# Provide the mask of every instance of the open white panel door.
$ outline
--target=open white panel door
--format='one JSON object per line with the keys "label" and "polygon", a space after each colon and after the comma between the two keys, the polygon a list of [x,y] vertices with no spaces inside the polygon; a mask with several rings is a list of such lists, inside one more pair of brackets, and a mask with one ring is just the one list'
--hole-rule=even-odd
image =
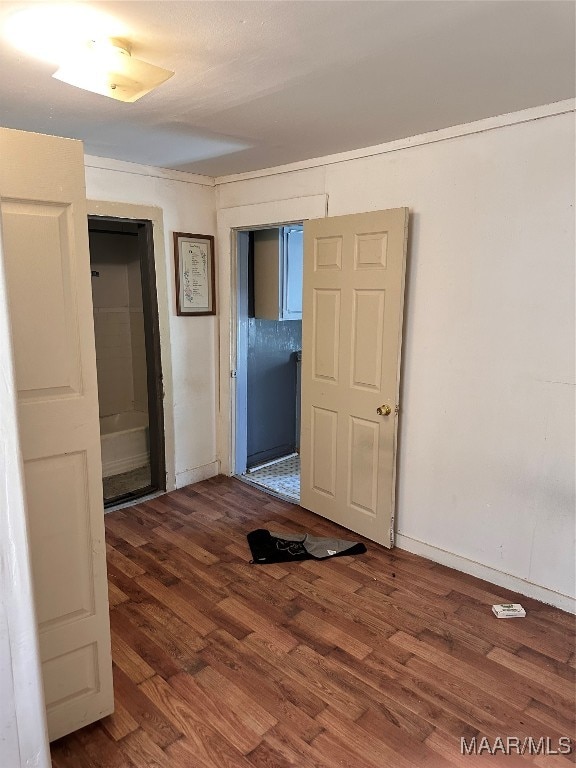
{"label": "open white panel door", "polygon": [[301,458],[301,505],[306,508],[387,547],[394,545],[394,517],[397,415],[408,216],[408,208],[311,220],[304,223],[304,277]]}
{"label": "open white panel door", "polygon": [[82,144],[75,141],[0,128],[0,209],[10,318],[13,341],[21,449],[23,454],[32,568],[49,735],[52,741],[112,712],[113,700],[102,495],[98,405]]}

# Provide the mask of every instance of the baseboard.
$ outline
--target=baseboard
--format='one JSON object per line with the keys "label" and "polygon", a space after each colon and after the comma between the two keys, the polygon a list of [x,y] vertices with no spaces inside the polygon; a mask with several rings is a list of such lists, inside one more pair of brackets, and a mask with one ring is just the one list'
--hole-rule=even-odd
{"label": "baseboard", "polygon": [[149,455],[147,451],[138,455],[125,458],[108,461],[102,465],[102,476],[106,478],[136,469],[149,463]]}
{"label": "baseboard", "polygon": [[401,549],[424,557],[432,561],[484,580],[491,583],[553,606],[572,614],[576,614],[576,599],[498,570],[492,568],[402,534],[397,534],[395,538],[396,545]]}
{"label": "baseboard", "polygon": [[220,470],[219,461],[217,460],[208,464],[179,473],[176,473],[176,489],[208,479],[217,475]]}

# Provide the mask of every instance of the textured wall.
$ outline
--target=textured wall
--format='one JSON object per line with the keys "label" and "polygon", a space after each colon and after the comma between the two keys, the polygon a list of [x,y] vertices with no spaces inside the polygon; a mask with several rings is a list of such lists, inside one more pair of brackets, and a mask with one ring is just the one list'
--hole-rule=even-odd
{"label": "textured wall", "polygon": [[249,467],[294,452],[296,445],[296,365],[293,352],[301,349],[302,334],[300,321],[282,321],[262,320],[251,318],[248,324],[248,359],[247,380],[248,396],[247,419],[247,463]]}

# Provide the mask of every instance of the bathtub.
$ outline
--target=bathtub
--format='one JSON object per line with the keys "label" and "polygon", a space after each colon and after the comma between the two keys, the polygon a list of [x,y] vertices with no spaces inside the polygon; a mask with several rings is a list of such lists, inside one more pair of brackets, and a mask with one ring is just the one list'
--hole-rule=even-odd
{"label": "bathtub", "polygon": [[149,463],[149,441],[148,416],[145,412],[131,411],[104,417],[100,419],[102,467],[103,471],[103,477],[108,477],[135,469]]}

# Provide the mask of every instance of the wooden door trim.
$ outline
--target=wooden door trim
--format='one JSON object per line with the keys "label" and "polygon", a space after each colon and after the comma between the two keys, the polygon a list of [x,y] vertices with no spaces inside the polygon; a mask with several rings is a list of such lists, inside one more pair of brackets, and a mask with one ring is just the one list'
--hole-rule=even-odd
{"label": "wooden door trim", "polygon": [[137,222],[142,228],[143,246],[140,250],[140,262],[144,319],[146,356],[150,446],[151,484],[157,490],[166,490],[166,459],[163,396],[163,382],[158,305],[156,289],[156,275],[154,259],[153,226],[150,220]]}

